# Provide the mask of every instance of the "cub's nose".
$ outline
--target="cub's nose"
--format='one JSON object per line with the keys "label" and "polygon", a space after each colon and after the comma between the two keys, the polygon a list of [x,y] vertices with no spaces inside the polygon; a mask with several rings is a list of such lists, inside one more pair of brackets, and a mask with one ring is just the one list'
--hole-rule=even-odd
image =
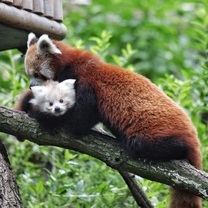
{"label": "cub's nose", "polygon": [[60,107],[55,107],[55,112],[58,113],[60,112]]}

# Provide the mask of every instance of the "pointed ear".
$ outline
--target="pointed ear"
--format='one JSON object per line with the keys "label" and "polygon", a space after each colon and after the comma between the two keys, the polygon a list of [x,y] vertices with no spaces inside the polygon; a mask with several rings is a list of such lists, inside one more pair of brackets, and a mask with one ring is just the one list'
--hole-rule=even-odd
{"label": "pointed ear", "polygon": [[47,91],[46,87],[44,86],[35,86],[31,87],[31,89],[33,93],[33,94],[36,99],[44,97]]}
{"label": "pointed ear", "polygon": [[64,87],[66,89],[74,89],[74,84],[76,80],[74,79],[68,79],[64,81],[59,83],[59,86]]}
{"label": "pointed ear", "polygon": [[61,54],[61,52],[52,41],[48,36],[49,35],[43,34],[45,35],[42,35],[39,39],[37,43],[37,48],[38,52],[40,55],[47,54]]}
{"label": "pointed ear", "polygon": [[38,40],[38,39],[34,33],[29,33],[28,38],[27,44],[27,48],[28,48],[32,45],[36,43]]}
{"label": "pointed ear", "polygon": [[38,103],[36,99],[34,98],[30,100],[29,103],[34,104],[32,105],[37,105]]}

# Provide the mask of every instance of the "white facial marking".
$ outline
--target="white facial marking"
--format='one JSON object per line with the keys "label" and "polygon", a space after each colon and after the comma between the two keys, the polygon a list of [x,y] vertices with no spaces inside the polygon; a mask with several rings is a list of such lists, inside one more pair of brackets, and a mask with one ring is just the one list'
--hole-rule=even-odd
{"label": "white facial marking", "polygon": [[34,69],[31,68],[31,69],[26,70],[26,67],[25,70],[25,71],[27,75],[31,77],[33,74]]}
{"label": "white facial marking", "polygon": [[49,79],[53,79],[54,75],[54,73],[49,67],[49,66],[48,62],[44,62],[41,64],[41,68],[40,73],[45,76],[45,77]]}

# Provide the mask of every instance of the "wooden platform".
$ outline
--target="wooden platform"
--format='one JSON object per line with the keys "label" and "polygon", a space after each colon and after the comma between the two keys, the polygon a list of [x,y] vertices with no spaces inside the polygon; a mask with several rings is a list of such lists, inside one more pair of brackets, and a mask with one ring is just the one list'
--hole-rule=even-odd
{"label": "wooden platform", "polygon": [[[60,10],[60,4],[60,0],[53,1],[33,0],[6,0],[11,2],[10,4],[6,4],[0,0],[0,51],[15,48],[17,48],[23,51],[27,48],[26,47],[28,33],[33,32],[37,35],[48,34],[52,38],[59,40],[64,39],[67,31],[66,27],[61,23],[62,19],[62,7]],[[59,6],[57,6],[55,10],[53,2],[59,2]],[[19,2],[19,7],[15,6],[12,4]],[[48,3],[45,7],[48,9],[44,9],[44,6],[43,2]],[[32,2],[37,2],[33,5]],[[39,7],[37,4],[39,1]]]}

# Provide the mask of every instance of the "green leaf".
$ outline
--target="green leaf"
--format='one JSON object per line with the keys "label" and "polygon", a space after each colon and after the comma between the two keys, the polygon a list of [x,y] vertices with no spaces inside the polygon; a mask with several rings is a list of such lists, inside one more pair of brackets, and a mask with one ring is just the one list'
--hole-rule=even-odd
{"label": "green leaf", "polygon": [[68,189],[69,189],[74,185],[65,185],[61,187],[56,190],[57,195],[58,194],[62,194],[66,193]]}
{"label": "green leaf", "polygon": [[44,189],[43,182],[44,181],[39,181],[36,185],[36,190],[38,194],[42,193]]}
{"label": "green leaf", "polygon": [[76,185],[75,191],[76,190],[78,192],[83,192],[85,188],[84,180],[80,180]]}

